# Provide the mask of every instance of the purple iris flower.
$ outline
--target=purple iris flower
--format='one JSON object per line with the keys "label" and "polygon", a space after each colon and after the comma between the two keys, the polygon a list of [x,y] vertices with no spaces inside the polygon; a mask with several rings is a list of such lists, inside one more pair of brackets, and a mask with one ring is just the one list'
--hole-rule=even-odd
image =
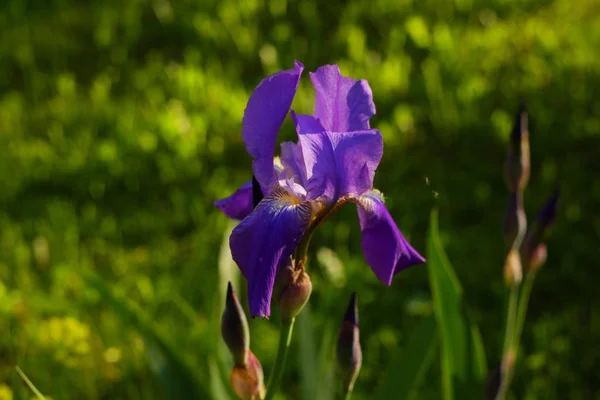
{"label": "purple iris flower", "polygon": [[[389,286],[395,274],[408,267],[425,261],[403,236],[385,207],[382,194],[373,188],[374,174],[383,153],[383,137],[377,129],[370,129],[369,119],[376,113],[371,90],[366,80],[356,80],[342,76],[336,64],[323,66],[309,74],[317,95],[313,115],[297,115],[290,109],[303,69],[301,62],[295,62],[294,68],[279,72],[262,80],[249,99],[243,118],[242,134],[248,151],[253,158],[253,173],[265,196],[254,209],[252,181],[246,183],[232,195],[215,203],[228,217],[243,220],[231,233],[230,244],[233,257],[248,282],[250,312],[252,316],[269,316],[272,292],[278,270],[287,263],[304,235],[310,235],[316,226],[337,207],[349,202],[357,204],[362,237],[361,244],[366,260],[378,278]],[[283,142],[279,158],[275,158],[276,136],[288,112],[294,120],[299,143]]]}

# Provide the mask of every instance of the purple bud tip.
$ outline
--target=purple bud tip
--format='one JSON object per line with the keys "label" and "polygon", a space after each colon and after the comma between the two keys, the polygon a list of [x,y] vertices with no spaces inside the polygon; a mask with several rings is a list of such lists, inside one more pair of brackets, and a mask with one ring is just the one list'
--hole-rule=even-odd
{"label": "purple bud tip", "polygon": [[264,195],[261,188],[259,183],[255,177],[254,175],[252,178],[252,193],[253,205],[255,208],[262,199],[263,199]]}
{"label": "purple bud tip", "polygon": [[560,193],[560,189],[556,189],[548,200],[544,206],[540,211],[537,218],[542,225],[547,226],[554,222],[556,215],[557,204]]}
{"label": "purple bud tip", "polygon": [[247,363],[250,338],[249,329],[245,315],[241,305],[238,301],[232,286],[231,282],[228,282],[225,309],[222,315],[221,324],[221,331],[222,337],[232,355],[237,366],[245,366]]}
{"label": "purple bud tip", "polygon": [[521,138],[524,133],[528,131],[528,117],[527,110],[524,104],[521,104],[517,113],[516,112],[515,120],[513,128],[511,135],[512,140],[516,143],[520,143]]}
{"label": "purple bud tip", "polygon": [[357,296],[356,292],[353,292],[351,296],[349,304],[347,309],[344,315],[344,321],[348,321],[352,323],[357,326],[358,324],[358,315]]}
{"label": "purple bud tip", "polygon": [[495,400],[499,391],[500,387],[502,383],[502,367],[500,363],[488,376],[486,384],[486,400]]}
{"label": "purple bud tip", "polygon": [[337,358],[337,362],[344,391],[347,393],[352,391],[360,370],[362,362],[362,352],[359,337],[358,314],[357,300],[356,293],[352,293],[351,298],[339,331],[336,350]]}
{"label": "purple bud tip", "polygon": [[233,301],[234,301],[234,298],[235,294],[232,285],[230,281],[228,281],[228,284],[226,298],[226,303],[229,304]]}

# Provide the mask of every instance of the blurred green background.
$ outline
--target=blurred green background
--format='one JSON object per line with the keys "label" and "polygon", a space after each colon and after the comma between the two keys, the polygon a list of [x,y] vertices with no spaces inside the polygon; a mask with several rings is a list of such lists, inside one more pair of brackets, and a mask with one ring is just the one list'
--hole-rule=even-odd
{"label": "blurred green background", "polygon": [[[480,326],[490,368],[499,362],[505,307],[502,224],[508,194],[502,178],[502,164],[515,110],[525,100],[530,112],[532,175],[524,200],[530,221],[555,186],[562,189],[558,220],[548,245],[549,257],[534,289],[514,390],[516,399],[600,399],[600,292],[598,288],[600,209],[600,2],[596,0],[399,0],[350,1],[220,0],[3,0],[0,6],[0,342],[0,399],[14,389],[14,366],[18,364],[42,392],[56,399],[162,399],[141,335],[79,277],[81,271],[93,270],[142,311],[164,336],[194,364],[214,394],[231,364],[218,335],[225,280],[234,279],[244,299],[244,288],[226,248],[227,232],[233,225],[211,205],[251,178],[250,162],[239,131],[247,97],[261,78],[301,60],[309,72],[326,63],[337,63],[345,75],[369,80],[378,111],[371,124],[384,134],[385,154],[374,183],[386,194],[392,215],[415,247],[424,253],[429,212],[438,206],[443,242],[461,281],[474,318]],[[286,399],[311,398],[304,384],[323,377],[301,363],[318,360],[324,371],[332,371],[334,336],[351,291],[359,291],[364,366],[356,386],[356,399],[368,399],[381,382],[381,372],[412,329],[431,309],[426,266],[419,266],[397,276],[391,289],[380,285],[363,260],[356,212],[349,206],[324,225],[313,241],[309,270],[315,287],[309,308],[300,319],[283,385]],[[252,347],[269,374],[277,344],[277,319],[251,321]],[[440,399],[439,372],[435,366],[425,380],[419,399]],[[306,74],[293,107],[303,113],[312,110],[313,92]],[[293,139],[293,127],[288,120],[280,137]]]}

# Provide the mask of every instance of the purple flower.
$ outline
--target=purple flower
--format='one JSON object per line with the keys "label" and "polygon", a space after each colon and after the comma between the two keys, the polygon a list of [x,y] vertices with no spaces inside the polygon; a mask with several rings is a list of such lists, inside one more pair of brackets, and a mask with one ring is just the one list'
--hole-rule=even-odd
{"label": "purple flower", "polygon": [[362,237],[362,246],[365,257],[375,274],[383,283],[390,285],[394,274],[410,266],[425,261],[409,244],[400,232],[385,206],[382,194],[373,188],[374,174],[383,153],[383,141],[379,130],[369,128],[369,119],[376,113],[371,90],[366,80],[356,80],[342,76],[337,65],[326,65],[309,74],[317,95],[313,115],[299,115],[291,112],[298,136],[298,143],[282,142],[279,160],[275,158],[276,136],[290,109],[304,66],[296,61],[294,68],[274,74],[261,82],[250,97],[243,118],[242,134],[248,151],[253,158],[253,174],[265,196],[253,210],[253,184],[249,181],[229,197],[214,204],[230,217],[242,220],[229,237],[233,257],[248,282],[251,316],[268,316],[274,282],[278,271],[290,258],[302,238],[340,205],[350,202],[357,204]]}

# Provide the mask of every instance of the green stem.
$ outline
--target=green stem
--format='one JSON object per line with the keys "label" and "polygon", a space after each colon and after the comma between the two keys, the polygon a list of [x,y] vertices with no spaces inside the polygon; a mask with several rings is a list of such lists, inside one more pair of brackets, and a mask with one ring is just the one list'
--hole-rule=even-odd
{"label": "green stem", "polygon": [[345,395],[344,399],[346,400],[350,400],[353,392],[351,391],[349,391],[345,393]]}
{"label": "green stem", "polygon": [[520,339],[525,321],[528,308],[529,299],[532,289],[535,277],[535,271],[530,271],[527,275],[526,279],[524,283],[520,301],[517,313],[517,317],[515,334],[513,343],[513,347],[516,355],[520,343]]}
{"label": "green stem", "polygon": [[[522,332],[527,312],[529,300],[535,277],[535,271],[530,271],[527,275],[523,286],[520,299],[516,313],[515,321],[515,325],[513,329],[513,335],[508,348],[505,348],[502,370],[504,376],[503,377],[499,391],[495,400],[504,400],[513,378],[515,370],[514,366],[518,355]],[[513,359],[509,361],[508,356]],[[508,360],[508,365],[504,365]]]}
{"label": "green stem", "polygon": [[286,322],[282,321],[279,344],[275,363],[270,376],[267,387],[267,394],[265,400],[269,400],[272,399],[276,391],[282,376],[287,354],[291,340],[295,318],[290,321]]}
{"label": "green stem", "polygon": [[503,355],[506,355],[511,348],[513,344],[514,335],[517,316],[518,302],[519,284],[513,283],[511,286],[507,314],[506,327],[503,350]]}

